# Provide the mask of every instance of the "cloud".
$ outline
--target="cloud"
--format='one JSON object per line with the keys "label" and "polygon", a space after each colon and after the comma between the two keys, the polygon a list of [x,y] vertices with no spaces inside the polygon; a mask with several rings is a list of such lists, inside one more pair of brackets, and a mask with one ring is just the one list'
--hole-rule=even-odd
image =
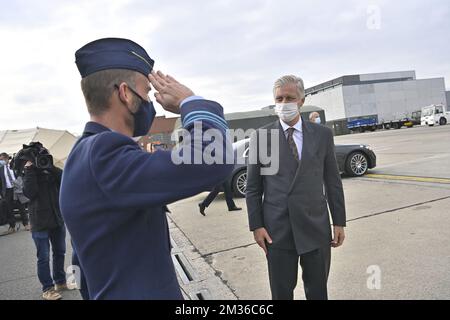
{"label": "cloud", "polygon": [[[7,129],[41,126],[70,130],[79,133],[88,117],[79,85],[80,78],[74,62],[74,52],[84,44],[95,39],[109,36],[130,38],[144,46],[156,61],[155,67],[173,75],[190,86],[196,93],[220,102],[227,112],[257,109],[272,103],[271,91],[274,80],[284,74],[297,74],[303,78],[307,87],[346,74],[351,74],[416,69],[418,77],[445,77],[448,85],[450,81],[450,64],[447,54],[449,47],[446,33],[450,26],[450,13],[446,0],[397,2],[389,1],[291,1],[285,0],[155,1],[138,0],[106,1],[48,1],[30,1],[4,2],[0,15],[0,37],[3,41],[0,56],[0,71],[3,76],[0,80],[2,91],[2,118],[0,129]],[[379,9],[379,29],[369,29],[366,24],[372,13],[368,11],[369,5]],[[158,113],[163,114],[162,108],[158,107]]]}

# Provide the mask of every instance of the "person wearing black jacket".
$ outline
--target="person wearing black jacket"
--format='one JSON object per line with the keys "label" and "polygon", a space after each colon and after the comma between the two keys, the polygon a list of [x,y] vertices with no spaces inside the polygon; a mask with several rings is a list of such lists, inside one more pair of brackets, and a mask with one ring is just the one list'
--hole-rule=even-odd
{"label": "person wearing black jacket", "polygon": [[[28,206],[30,218],[32,237],[37,249],[37,267],[38,277],[42,285],[43,291],[43,299],[48,300],[58,300],[62,298],[58,291],[67,289],[66,280],[66,275],[64,269],[64,263],[66,248],[66,241],[65,243],[66,232],[64,222],[61,215],[59,204],[59,193],[61,182],[62,170],[56,167],[49,169],[38,169],[30,160],[25,164],[23,182],[23,192],[26,197],[30,199]],[[50,244],[52,248],[53,258],[53,278],[50,272]]]}

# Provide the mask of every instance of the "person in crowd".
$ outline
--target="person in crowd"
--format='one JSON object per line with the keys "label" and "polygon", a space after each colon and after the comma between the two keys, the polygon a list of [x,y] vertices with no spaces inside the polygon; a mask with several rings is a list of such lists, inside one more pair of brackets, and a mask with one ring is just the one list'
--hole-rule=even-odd
{"label": "person in crowd", "polygon": [[26,206],[29,201],[29,200],[23,193],[23,180],[22,175],[18,174],[15,173],[16,178],[13,183],[14,195],[14,204],[18,209],[24,226],[26,231],[30,231],[30,228],[28,215],[26,210]]}
{"label": "person in crowd", "polygon": [[321,120],[320,115],[319,113],[314,111],[315,112],[310,113],[309,118],[310,121],[314,123],[321,124]]}
{"label": "person in crowd", "polygon": [[[44,169],[38,167],[34,161],[29,160],[24,164],[23,189],[23,195],[29,199],[28,207],[30,218],[32,238],[35,244],[37,252],[37,274],[42,286],[42,298],[45,300],[58,300],[62,298],[60,291],[67,290],[66,277],[64,266],[66,248],[66,231],[63,219],[61,215],[59,203],[59,194],[62,174],[62,170],[52,165],[51,168]],[[50,270],[50,249],[52,252],[52,274]]]}
{"label": "person in crowd", "polygon": [[[16,179],[14,172],[10,167],[10,156],[4,152],[0,154],[0,185],[1,191],[0,195],[4,201],[4,210],[6,211],[7,221],[9,223],[9,227],[5,234],[6,235],[16,232],[16,220],[14,214],[14,183]],[[22,222],[26,230],[29,230],[28,219],[25,211],[23,207],[19,205],[19,211],[21,216]]]}
{"label": "person in crowd", "polygon": [[238,211],[243,209],[238,207],[237,207],[233,199],[233,193],[231,189],[231,183],[230,179],[228,179],[221,183],[214,187],[214,188],[202,202],[198,204],[200,213],[204,216],[206,215],[205,210],[214,200],[217,196],[221,190],[223,190],[225,195],[226,202],[228,209],[228,211]]}

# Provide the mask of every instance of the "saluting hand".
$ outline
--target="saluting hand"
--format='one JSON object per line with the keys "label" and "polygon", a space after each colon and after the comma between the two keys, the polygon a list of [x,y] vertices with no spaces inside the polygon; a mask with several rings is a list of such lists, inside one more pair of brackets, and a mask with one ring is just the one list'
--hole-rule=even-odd
{"label": "saluting hand", "polygon": [[164,75],[161,71],[156,72],[152,71],[152,72],[149,76],[149,80],[157,92],[154,94],[157,102],[167,111],[169,111],[178,114],[180,113],[180,105],[183,100],[189,97],[194,95],[193,91],[184,85],[180,83],[172,77],[168,75]]}

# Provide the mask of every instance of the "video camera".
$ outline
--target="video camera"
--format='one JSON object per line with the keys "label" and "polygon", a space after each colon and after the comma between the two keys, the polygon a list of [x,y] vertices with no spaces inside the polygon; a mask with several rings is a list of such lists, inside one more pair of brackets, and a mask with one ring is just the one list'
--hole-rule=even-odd
{"label": "video camera", "polygon": [[53,158],[48,151],[40,142],[32,142],[27,145],[24,144],[22,149],[14,156],[13,163],[13,169],[19,171],[17,172],[22,172],[27,161],[31,161],[36,168],[41,169],[50,169],[54,167]]}

